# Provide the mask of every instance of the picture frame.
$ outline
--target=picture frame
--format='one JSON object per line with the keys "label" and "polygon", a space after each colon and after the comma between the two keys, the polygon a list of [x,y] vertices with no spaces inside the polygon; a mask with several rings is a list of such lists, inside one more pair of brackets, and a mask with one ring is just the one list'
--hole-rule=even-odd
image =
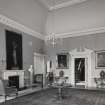
{"label": "picture frame", "polygon": [[57,54],[57,69],[68,69],[69,67],[69,54],[67,53],[59,53],[61,54]]}
{"label": "picture frame", "polygon": [[22,51],[23,53],[22,48],[22,35],[23,34],[19,33],[9,30],[5,30],[5,34],[6,46],[6,69],[9,70],[22,70],[23,68],[23,54]]}
{"label": "picture frame", "polygon": [[95,59],[96,62],[96,68],[102,69],[100,68],[105,68],[105,50],[100,50],[102,51],[96,51],[96,54],[95,52],[96,58],[95,56],[96,60]]}

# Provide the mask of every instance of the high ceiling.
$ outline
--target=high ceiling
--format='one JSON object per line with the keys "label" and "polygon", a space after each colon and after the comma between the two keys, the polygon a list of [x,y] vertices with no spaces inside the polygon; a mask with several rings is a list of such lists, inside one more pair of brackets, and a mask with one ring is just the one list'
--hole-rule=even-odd
{"label": "high ceiling", "polygon": [[76,3],[80,3],[85,1],[87,0],[38,0],[40,1],[50,10],[56,9],[60,8],[65,7],[76,4]]}

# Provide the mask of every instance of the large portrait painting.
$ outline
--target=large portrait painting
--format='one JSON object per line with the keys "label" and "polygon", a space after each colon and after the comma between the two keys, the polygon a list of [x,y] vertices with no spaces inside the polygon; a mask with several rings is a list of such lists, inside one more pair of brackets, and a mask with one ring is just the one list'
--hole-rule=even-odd
{"label": "large portrait painting", "polygon": [[96,68],[105,68],[105,51],[96,51]]}
{"label": "large portrait painting", "polygon": [[63,53],[61,54],[57,54],[57,68],[60,69],[67,69],[69,66],[69,58],[67,53]]}
{"label": "large portrait painting", "polygon": [[14,32],[12,31],[6,30],[6,69],[9,70],[22,70],[23,66],[22,59],[22,35],[19,33]]}

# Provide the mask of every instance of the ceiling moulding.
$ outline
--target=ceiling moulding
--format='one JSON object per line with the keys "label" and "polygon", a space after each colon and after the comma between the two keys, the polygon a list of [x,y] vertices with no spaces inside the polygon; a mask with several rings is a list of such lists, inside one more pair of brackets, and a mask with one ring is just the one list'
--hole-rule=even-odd
{"label": "ceiling moulding", "polygon": [[[67,33],[55,34],[56,38],[64,38],[75,37],[79,36],[92,35],[98,33],[104,33],[105,31],[105,27],[99,27],[97,28],[93,28],[79,31],[71,32]],[[45,40],[47,37],[46,35]]]}
{"label": "ceiling moulding", "polygon": [[23,25],[5,16],[0,14],[0,23],[4,24],[18,30],[27,34],[31,35],[40,39],[44,40],[44,36],[41,34]]}
{"label": "ceiling moulding", "polygon": [[67,2],[66,2],[53,6],[49,8],[50,12],[52,10],[61,8],[70,6],[71,5],[78,4],[76,3],[81,3],[85,1],[88,1],[86,0],[71,0]]}

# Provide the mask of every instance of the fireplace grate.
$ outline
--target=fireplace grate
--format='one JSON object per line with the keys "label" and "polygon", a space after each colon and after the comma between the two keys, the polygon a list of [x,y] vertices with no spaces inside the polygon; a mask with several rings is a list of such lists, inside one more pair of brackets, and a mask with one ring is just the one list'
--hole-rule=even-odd
{"label": "fireplace grate", "polygon": [[8,77],[9,81],[9,86],[11,87],[12,86],[16,86],[17,89],[19,89],[19,76],[17,75],[15,76],[10,76]]}

